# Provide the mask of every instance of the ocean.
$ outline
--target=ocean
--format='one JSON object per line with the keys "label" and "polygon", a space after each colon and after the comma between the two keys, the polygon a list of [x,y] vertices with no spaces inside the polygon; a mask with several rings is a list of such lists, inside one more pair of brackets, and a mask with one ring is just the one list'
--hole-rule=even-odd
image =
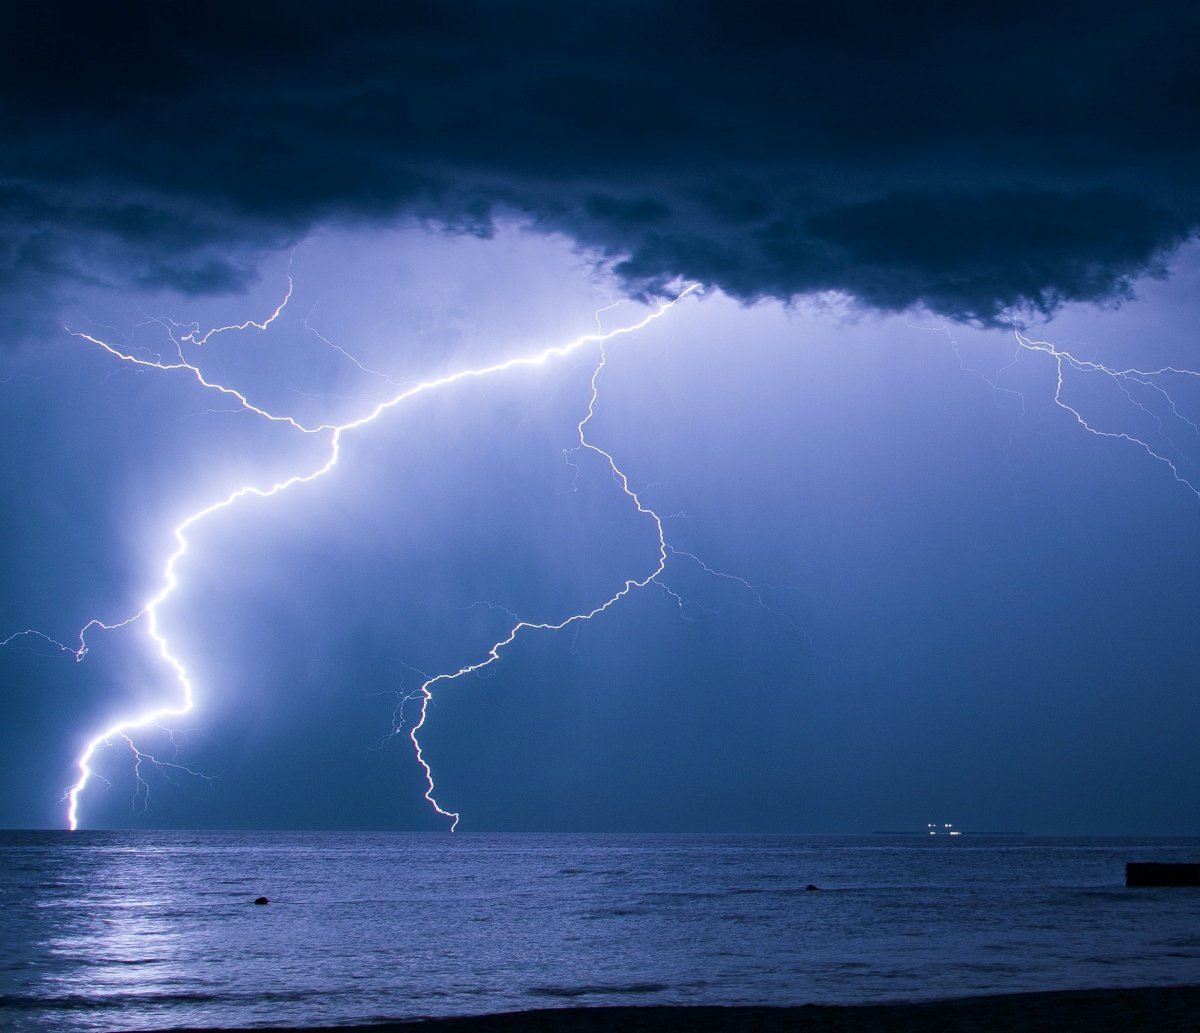
{"label": "ocean", "polygon": [[1200,838],[863,837],[245,832],[0,832],[0,1029],[74,1031],[160,1029],[181,1026],[329,1024],[570,1005],[685,1003],[843,1003],[912,1000],[1023,990],[1200,983],[1200,889],[1126,889],[1126,860],[1200,861]]}

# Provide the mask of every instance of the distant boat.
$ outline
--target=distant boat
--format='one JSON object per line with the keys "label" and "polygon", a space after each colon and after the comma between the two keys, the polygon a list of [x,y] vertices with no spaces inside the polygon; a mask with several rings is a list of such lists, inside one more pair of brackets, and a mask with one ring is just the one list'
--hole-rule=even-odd
{"label": "distant boat", "polygon": [[945,823],[941,824],[935,823],[927,823],[927,830],[929,835],[946,836],[958,836],[962,835],[962,831],[957,829],[950,823]]}

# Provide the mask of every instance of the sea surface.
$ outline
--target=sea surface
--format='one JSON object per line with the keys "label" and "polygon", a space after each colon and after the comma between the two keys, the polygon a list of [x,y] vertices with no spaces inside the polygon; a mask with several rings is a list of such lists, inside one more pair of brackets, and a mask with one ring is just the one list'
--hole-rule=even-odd
{"label": "sea surface", "polygon": [[1123,864],[1129,860],[1200,861],[1200,839],[1093,839],[1016,837],[576,835],[230,832],[0,832],[0,1029],[74,1031],[157,1029],[184,1026],[329,1024],[555,1006],[642,1003],[774,1003],[894,1001],[1041,989],[1200,983],[1200,889],[1126,889]]}

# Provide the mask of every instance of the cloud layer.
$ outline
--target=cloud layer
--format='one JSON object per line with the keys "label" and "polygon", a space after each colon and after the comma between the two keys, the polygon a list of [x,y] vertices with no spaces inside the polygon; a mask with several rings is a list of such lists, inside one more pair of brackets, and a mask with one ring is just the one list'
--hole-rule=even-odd
{"label": "cloud layer", "polygon": [[316,223],[420,219],[479,234],[505,215],[569,237],[612,262],[632,292],[650,291],[677,277],[700,279],[745,300],[837,290],[889,311],[920,304],[952,317],[994,322],[1008,310],[1118,297],[1200,225],[1200,141],[1193,128],[1200,101],[1200,13],[1173,3],[1090,9],[1087,22],[1066,5],[1018,3],[983,11],[968,5],[850,2],[828,9],[790,3],[379,3],[346,0],[336,3],[25,5],[9,10],[0,48],[0,129],[9,143],[0,155],[0,305],[10,321],[51,305],[75,281],[164,286],[190,292],[233,291],[253,277],[258,255],[297,239]]}

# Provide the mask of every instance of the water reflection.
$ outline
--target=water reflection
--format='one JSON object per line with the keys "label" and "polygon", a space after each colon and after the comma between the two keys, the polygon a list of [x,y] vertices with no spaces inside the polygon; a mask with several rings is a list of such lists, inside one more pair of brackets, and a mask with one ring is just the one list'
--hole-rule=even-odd
{"label": "water reflection", "polygon": [[525,1008],[560,1003],[785,1003],[949,996],[1005,990],[1192,982],[1200,964],[1200,897],[1124,888],[1123,861],[1132,853],[1165,861],[1200,852],[1200,842],[1035,841],[811,839],[797,837],[481,836],[278,833],[0,833],[0,1026],[24,1030],[75,1031],[262,1024],[321,1024]]}

